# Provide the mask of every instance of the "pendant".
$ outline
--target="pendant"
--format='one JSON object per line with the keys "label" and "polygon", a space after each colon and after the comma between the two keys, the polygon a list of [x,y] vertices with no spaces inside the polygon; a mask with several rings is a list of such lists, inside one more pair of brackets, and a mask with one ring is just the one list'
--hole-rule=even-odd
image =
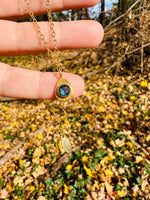
{"label": "pendant", "polygon": [[60,71],[60,78],[56,86],[55,93],[55,94],[57,98],[58,99],[62,101],[68,100],[72,98],[74,94],[74,89],[72,85],[65,79],[62,77],[62,73]]}
{"label": "pendant", "polygon": [[69,140],[66,136],[63,136],[61,137],[62,141],[62,146],[64,150],[68,153],[70,153],[72,150],[71,144]]}

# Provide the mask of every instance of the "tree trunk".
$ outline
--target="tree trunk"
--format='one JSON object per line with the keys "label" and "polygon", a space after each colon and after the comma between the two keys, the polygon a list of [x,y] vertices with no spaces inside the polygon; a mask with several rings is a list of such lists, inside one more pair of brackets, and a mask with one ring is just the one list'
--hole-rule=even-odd
{"label": "tree trunk", "polygon": [[89,19],[90,17],[89,18],[89,13],[87,8],[85,8],[84,11],[85,11],[84,14],[84,19]]}
{"label": "tree trunk", "polygon": [[101,0],[101,11],[100,18],[100,22],[104,28],[105,24],[105,0]]}
{"label": "tree trunk", "polygon": [[121,0],[121,5],[122,9],[120,10],[122,10],[122,14],[126,12],[127,8],[127,4],[126,0]]}
{"label": "tree trunk", "polygon": [[78,16],[78,20],[81,20],[83,17],[83,8],[79,9],[77,14]]}
{"label": "tree trunk", "polygon": [[73,8],[71,11],[71,21],[74,21],[76,16],[75,10]]}
{"label": "tree trunk", "polygon": [[118,8],[117,17],[121,15],[121,0],[119,0],[118,3]]}

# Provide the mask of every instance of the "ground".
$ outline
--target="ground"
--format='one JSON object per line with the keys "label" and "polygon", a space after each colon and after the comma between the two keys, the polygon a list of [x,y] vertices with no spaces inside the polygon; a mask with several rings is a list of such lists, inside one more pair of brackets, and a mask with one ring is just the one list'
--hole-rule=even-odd
{"label": "ground", "polygon": [[[59,54],[64,56],[63,61],[64,70],[81,75],[85,79],[86,89],[82,96],[64,104],[67,114],[67,119],[59,102],[55,101],[29,100],[22,100],[1,98],[0,109],[0,199],[36,199],[40,200],[49,199],[72,200],[76,199],[99,200],[123,199],[127,200],[134,199],[150,200],[150,182],[149,178],[150,172],[150,149],[149,145],[150,139],[149,121],[150,113],[149,98],[150,100],[150,74],[145,70],[146,73],[140,74],[139,67],[134,66],[131,70],[127,67],[121,52],[116,53],[118,39],[114,37],[114,41],[110,41],[108,37],[102,47],[98,47],[92,50],[66,51]],[[15,66],[31,69],[38,69],[42,70],[49,67],[51,62],[45,54],[35,57],[32,56],[3,58],[0,60]],[[63,130],[66,135],[69,139],[72,145],[72,153],[66,153],[62,147],[61,141],[60,130]],[[121,47],[126,48],[126,43],[118,41]],[[115,65],[111,64],[115,60]],[[51,67],[47,70],[51,71]]]}

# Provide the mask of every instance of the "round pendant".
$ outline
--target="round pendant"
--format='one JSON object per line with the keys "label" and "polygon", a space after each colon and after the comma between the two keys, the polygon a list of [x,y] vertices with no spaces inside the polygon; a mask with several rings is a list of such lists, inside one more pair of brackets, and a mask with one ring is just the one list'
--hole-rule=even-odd
{"label": "round pendant", "polygon": [[63,101],[68,100],[72,98],[74,94],[74,90],[72,86],[67,80],[62,77],[62,74],[61,77],[58,82],[55,90],[55,94],[57,98],[58,99]]}
{"label": "round pendant", "polygon": [[63,98],[67,97],[70,93],[70,87],[67,85],[61,85],[59,88],[59,95]]}

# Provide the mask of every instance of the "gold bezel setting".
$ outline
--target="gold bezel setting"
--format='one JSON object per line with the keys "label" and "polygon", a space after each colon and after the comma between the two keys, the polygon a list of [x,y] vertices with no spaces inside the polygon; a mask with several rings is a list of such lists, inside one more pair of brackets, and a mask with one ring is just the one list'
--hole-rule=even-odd
{"label": "gold bezel setting", "polygon": [[[55,92],[56,98],[62,101],[64,101],[68,100],[72,98],[74,94],[74,90],[73,87],[66,79],[62,78],[62,75],[58,82],[56,87]],[[61,87],[65,87],[64,86],[68,87],[69,91],[67,95],[66,93],[64,97],[64,95],[61,95],[60,90]]]}

